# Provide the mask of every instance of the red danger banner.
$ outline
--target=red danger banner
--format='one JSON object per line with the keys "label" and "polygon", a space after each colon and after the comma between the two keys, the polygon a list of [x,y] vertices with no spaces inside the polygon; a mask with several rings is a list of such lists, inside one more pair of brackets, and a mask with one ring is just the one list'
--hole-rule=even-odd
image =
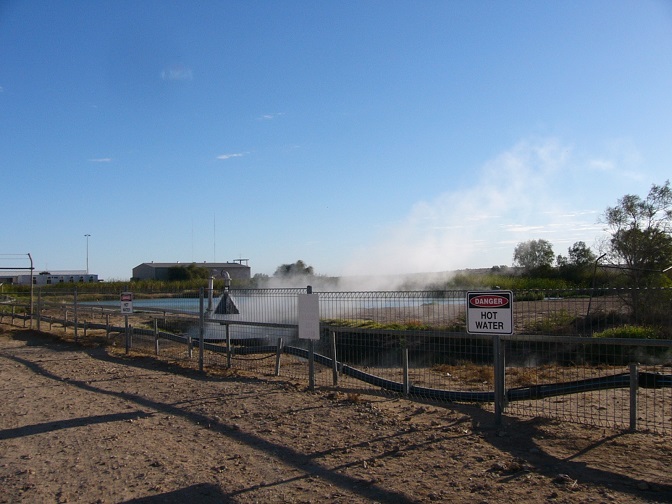
{"label": "red danger banner", "polygon": [[472,308],[488,307],[495,308],[508,308],[511,301],[509,295],[501,294],[476,294],[469,297],[469,307]]}

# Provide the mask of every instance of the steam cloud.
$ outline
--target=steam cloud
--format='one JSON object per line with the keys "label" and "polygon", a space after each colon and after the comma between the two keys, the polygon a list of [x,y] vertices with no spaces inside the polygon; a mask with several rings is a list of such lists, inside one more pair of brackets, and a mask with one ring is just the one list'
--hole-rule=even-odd
{"label": "steam cloud", "polygon": [[596,224],[599,211],[570,212],[571,203],[567,195],[558,190],[561,180],[566,181],[561,187],[572,187],[566,183],[571,174],[569,168],[570,149],[554,140],[524,141],[484,164],[473,187],[456,189],[441,194],[433,200],[417,202],[403,221],[390,226],[382,232],[377,241],[357,251],[345,270],[343,275],[392,275],[396,273],[443,272],[470,267],[490,267],[496,265],[511,265],[514,247],[518,243],[532,239],[545,239],[553,243],[555,253],[566,253],[566,248],[576,241],[583,240],[590,246],[602,227]]}

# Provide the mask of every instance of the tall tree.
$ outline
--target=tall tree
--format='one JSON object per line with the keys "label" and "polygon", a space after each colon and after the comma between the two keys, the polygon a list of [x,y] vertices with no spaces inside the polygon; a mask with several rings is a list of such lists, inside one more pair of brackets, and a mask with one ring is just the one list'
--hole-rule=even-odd
{"label": "tall tree", "polygon": [[611,233],[611,237],[607,243],[606,256],[609,261],[621,275],[629,289],[626,301],[630,306],[634,317],[639,320],[651,320],[669,310],[669,302],[660,303],[660,297],[642,288],[669,285],[669,280],[662,271],[672,265],[672,190],[668,179],[662,186],[653,184],[645,200],[637,195],[626,195],[619,199],[616,206],[607,208],[603,218]]}
{"label": "tall tree", "polygon": [[653,184],[645,200],[636,195],[626,195],[619,199],[616,206],[607,208],[603,218],[611,233],[606,252],[608,260],[615,266],[619,266],[629,281],[629,287],[657,286],[663,278],[661,271],[672,265],[672,190],[668,179],[662,186]]}
{"label": "tall tree", "polygon": [[560,276],[576,285],[589,285],[593,276],[596,259],[596,255],[592,251],[583,241],[578,241],[568,248],[568,257],[558,255],[556,262]]}
{"label": "tall tree", "polygon": [[594,264],[596,256],[588,246],[582,241],[578,241],[568,248],[568,263],[574,266],[583,267]]}
{"label": "tall tree", "polygon": [[308,276],[314,275],[314,270],[312,266],[308,266],[302,260],[298,260],[292,264],[283,264],[277,267],[274,273],[275,277]]}
{"label": "tall tree", "polygon": [[551,243],[546,240],[538,239],[519,243],[514,250],[513,261],[514,266],[522,267],[528,272],[551,267],[555,258]]}

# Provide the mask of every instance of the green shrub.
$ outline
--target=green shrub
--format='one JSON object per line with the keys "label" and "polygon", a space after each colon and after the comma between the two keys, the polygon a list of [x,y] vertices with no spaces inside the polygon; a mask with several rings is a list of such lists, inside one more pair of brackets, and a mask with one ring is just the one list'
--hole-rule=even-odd
{"label": "green shrub", "polygon": [[525,326],[525,331],[535,334],[560,334],[571,333],[574,322],[574,317],[568,313],[564,308],[547,316],[547,317],[527,323]]}
{"label": "green shrub", "polygon": [[656,328],[649,326],[625,325],[611,328],[598,332],[594,333],[592,337],[599,338],[617,338],[640,339],[661,339],[661,332]]}
{"label": "green shrub", "polygon": [[632,362],[638,362],[642,364],[658,364],[669,361],[670,348],[663,346],[638,346],[636,340],[646,340],[665,339],[665,333],[658,328],[650,326],[623,325],[595,333],[593,337],[597,339],[614,338],[628,339],[633,340],[631,344],[589,344],[585,346],[585,357],[588,362],[612,365],[625,365]]}

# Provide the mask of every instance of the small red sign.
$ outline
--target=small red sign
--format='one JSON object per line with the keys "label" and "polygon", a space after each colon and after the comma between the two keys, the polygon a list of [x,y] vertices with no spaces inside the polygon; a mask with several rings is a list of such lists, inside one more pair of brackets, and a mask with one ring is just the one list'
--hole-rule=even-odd
{"label": "small red sign", "polygon": [[475,308],[504,308],[508,307],[509,302],[509,298],[508,296],[493,294],[481,294],[469,298],[469,303],[470,307]]}

